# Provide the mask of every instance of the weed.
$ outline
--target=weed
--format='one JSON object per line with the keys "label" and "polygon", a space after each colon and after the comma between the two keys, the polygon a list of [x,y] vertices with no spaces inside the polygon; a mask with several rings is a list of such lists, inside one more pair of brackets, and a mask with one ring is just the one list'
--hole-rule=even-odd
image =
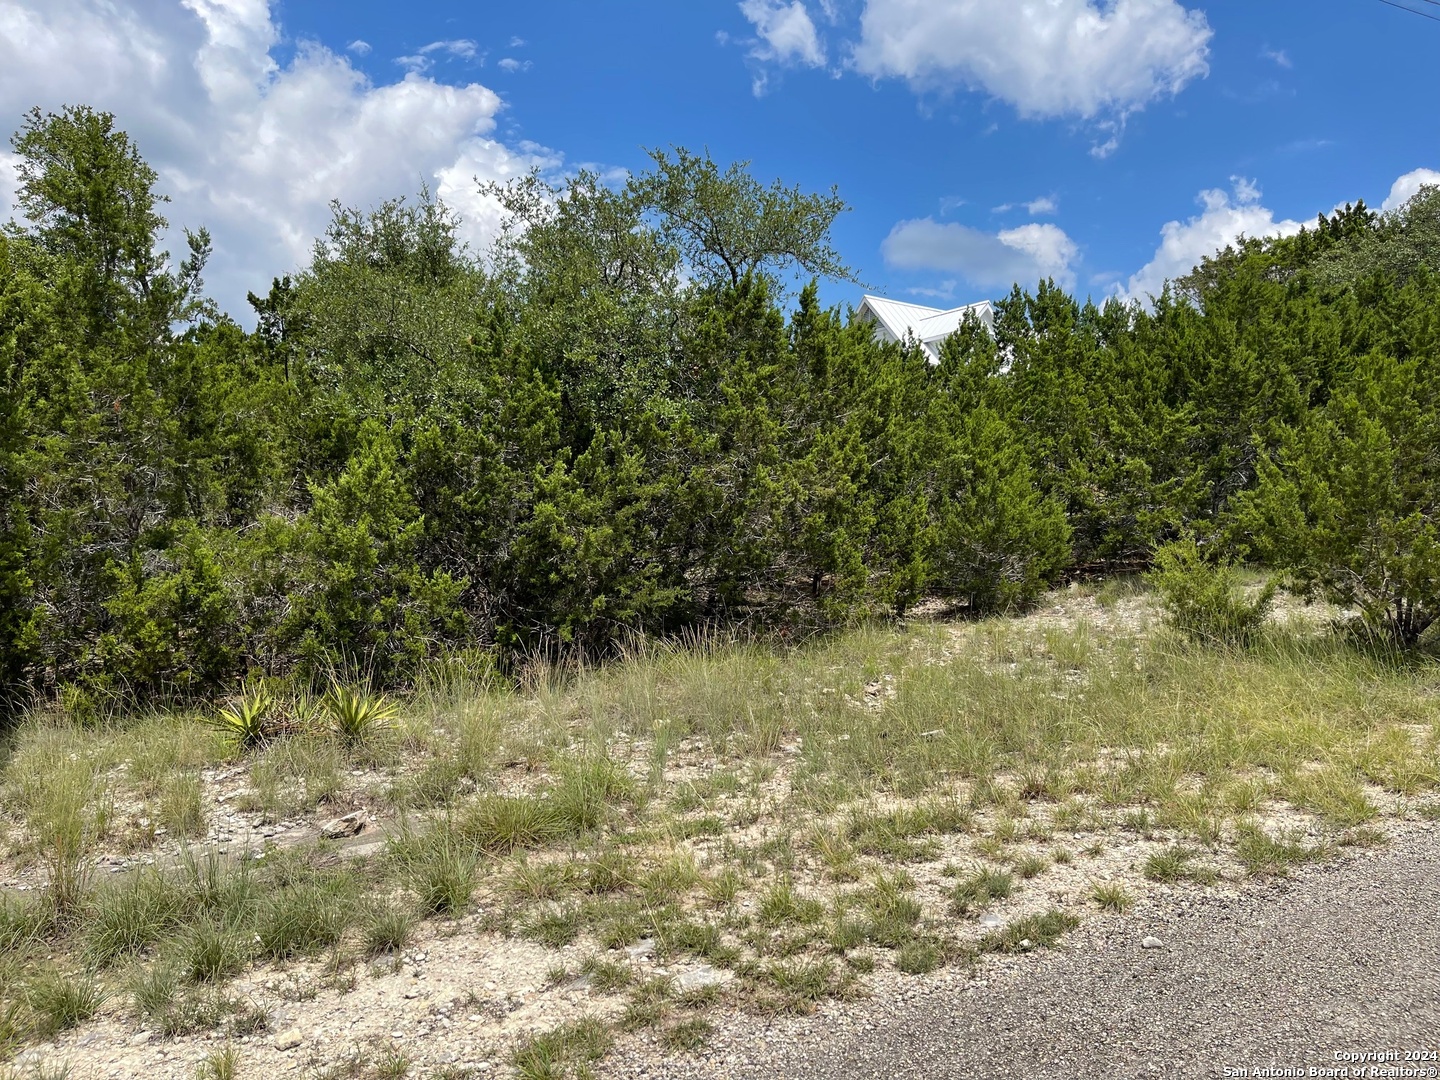
{"label": "weed", "polygon": [[797,891],[790,880],[786,879],[774,884],[761,896],[759,908],[760,919],[766,926],[777,927],[788,925],[811,925],[823,918],[824,908],[820,902]]}
{"label": "weed", "polygon": [[68,973],[53,969],[48,969],[33,977],[27,984],[24,991],[25,1001],[31,1013],[34,1030],[41,1039],[48,1039],[93,1017],[108,996],[95,978],[85,973]]}
{"label": "weed", "polygon": [[575,906],[546,905],[530,915],[523,925],[523,931],[526,937],[550,948],[559,948],[572,943],[579,934],[581,919],[580,909]]}
{"label": "weed", "polygon": [[207,921],[203,921],[191,927],[180,942],[179,951],[181,972],[193,983],[212,983],[236,974],[243,969],[248,959],[248,952],[244,937],[233,929],[219,927]]}
{"label": "weed", "polygon": [[375,1063],[375,1075],[378,1080],[400,1080],[409,1075],[412,1062],[402,1051],[395,1047],[391,1046],[382,1051]]}
{"label": "weed", "polygon": [[636,783],[623,766],[604,756],[594,754],[577,761],[565,761],[547,794],[554,817],[564,835],[577,835],[592,831],[604,823],[614,804],[633,798]]}
{"label": "weed", "polygon": [[1004,928],[986,935],[980,942],[980,951],[1013,953],[1026,951],[1036,948],[1049,948],[1055,945],[1063,934],[1079,925],[1079,919],[1070,914],[1052,909],[1042,914],[1026,916],[1013,921]]}
{"label": "weed", "polygon": [[1013,879],[1010,874],[990,868],[983,868],[970,877],[958,883],[951,892],[951,907],[955,914],[967,915],[995,900],[1009,897],[1013,889]]}
{"label": "weed", "polygon": [[350,882],[344,878],[332,877],[278,892],[267,898],[262,904],[257,915],[256,930],[260,948],[267,957],[278,960],[292,957],[313,955],[338,943],[353,917],[353,897]]}
{"label": "weed", "polygon": [[383,902],[372,906],[366,911],[362,925],[363,947],[366,955],[371,957],[403,950],[412,936],[415,920],[413,916],[403,908],[393,903]]}
{"label": "weed", "polygon": [[601,1058],[608,1052],[612,1042],[610,1034],[603,1024],[592,1018],[585,1018],[535,1036],[516,1050],[511,1060],[519,1080],[555,1080],[563,1075],[570,1065],[583,1065]]}
{"label": "weed", "polygon": [[235,1046],[228,1044],[224,1047],[211,1052],[203,1058],[196,1071],[196,1080],[236,1080],[239,1063],[239,1052]]}
{"label": "weed", "polygon": [[533,796],[486,795],[476,801],[464,814],[457,824],[457,830],[464,840],[487,853],[499,855],[508,854],[521,849],[539,847],[559,837],[563,830],[562,824],[550,803]]}
{"label": "weed", "polygon": [[1154,853],[1147,858],[1142,871],[1147,879],[1170,885],[1184,879],[1204,885],[1213,885],[1218,879],[1218,872],[1211,867],[1195,865],[1194,860],[1198,855],[1194,850],[1178,845],[1173,845],[1163,851]]}
{"label": "weed", "polygon": [[1252,823],[1238,828],[1234,853],[1251,876],[1285,876],[1293,866],[1324,858],[1328,852],[1321,846],[1309,846],[1295,835],[1272,837]]}
{"label": "weed", "polygon": [[839,988],[833,963],[829,961],[800,959],[770,965],[764,971],[765,980],[780,994],[780,1006],[787,1011],[808,1012],[820,1001],[835,995]]}
{"label": "weed", "polygon": [[595,895],[619,892],[634,884],[636,875],[633,857],[617,848],[608,848],[579,866],[577,876],[579,886],[583,891]]}
{"label": "weed", "polygon": [[477,884],[479,875],[479,860],[458,832],[447,823],[438,824],[424,836],[408,833],[391,841],[388,854],[399,864],[402,880],[418,897],[421,910],[428,915],[454,915],[468,906]]}
{"label": "weed", "polygon": [[667,1027],[661,1032],[661,1044],[670,1052],[694,1052],[706,1045],[714,1031],[713,1024],[701,1017],[691,1017]]}
{"label": "weed", "polygon": [[147,1023],[157,1024],[173,1010],[179,991],[180,977],[178,971],[168,963],[158,962],[148,968],[141,968],[131,980],[131,1000],[140,1018]]}
{"label": "weed", "polygon": [[1014,866],[1016,874],[1023,880],[1030,880],[1042,873],[1048,867],[1049,863],[1043,856],[1035,855],[1026,855],[1016,860]]}
{"label": "weed", "polygon": [[1091,899],[1103,910],[1118,913],[1122,913],[1130,908],[1134,902],[1134,896],[1120,883],[1095,883],[1091,891]]}
{"label": "weed", "polygon": [[935,943],[923,940],[916,940],[908,943],[901,947],[896,958],[896,967],[903,973],[911,975],[922,975],[931,973],[943,964],[943,956],[941,950]]}
{"label": "weed", "polygon": [[591,956],[581,965],[580,972],[589,979],[591,988],[598,993],[610,993],[628,986],[634,981],[634,970],[630,965],[622,962],[607,960],[597,956]]}

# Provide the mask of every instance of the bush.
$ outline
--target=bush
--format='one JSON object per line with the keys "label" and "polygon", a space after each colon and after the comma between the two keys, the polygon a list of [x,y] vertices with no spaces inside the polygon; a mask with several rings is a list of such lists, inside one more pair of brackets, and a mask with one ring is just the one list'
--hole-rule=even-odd
{"label": "bush", "polygon": [[1187,538],[1156,549],[1152,570],[1146,576],[1146,580],[1160,595],[1168,623],[1192,639],[1212,643],[1242,645],[1249,642],[1262,624],[1273,600],[1276,589],[1274,582],[1268,582],[1254,598],[1247,597],[1237,578],[1235,568],[1227,559],[1207,560],[1194,538]]}

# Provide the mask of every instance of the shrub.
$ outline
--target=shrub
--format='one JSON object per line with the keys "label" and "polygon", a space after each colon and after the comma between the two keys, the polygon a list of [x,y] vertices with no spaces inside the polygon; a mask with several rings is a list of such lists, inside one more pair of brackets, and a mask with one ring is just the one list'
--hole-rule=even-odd
{"label": "shrub", "polygon": [[337,684],[331,690],[324,703],[335,733],[345,746],[359,746],[394,719],[396,707],[382,695],[373,695],[360,690],[344,687]]}
{"label": "shrub", "polygon": [[1200,641],[1241,646],[1250,640],[1263,622],[1273,600],[1276,589],[1274,582],[1268,582],[1254,598],[1247,598],[1237,579],[1235,569],[1228,559],[1208,560],[1192,536],[1156,549],[1152,570],[1146,576],[1146,580],[1160,595],[1168,623],[1189,637]]}
{"label": "shrub", "polygon": [[265,691],[256,689],[248,692],[236,701],[220,710],[209,721],[220,733],[229,746],[239,753],[253,749],[265,741],[271,734],[271,715],[274,708],[274,699]]}

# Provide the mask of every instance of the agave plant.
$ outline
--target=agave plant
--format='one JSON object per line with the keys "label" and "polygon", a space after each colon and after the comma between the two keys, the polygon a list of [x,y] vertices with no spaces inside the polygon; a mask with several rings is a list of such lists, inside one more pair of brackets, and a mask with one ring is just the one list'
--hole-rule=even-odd
{"label": "agave plant", "polygon": [[275,700],[265,691],[257,689],[249,692],[233,703],[223,708],[210,721],[234,748],[242,752],[254,748],[265,741],[271,730],[270,719]]}
{"label": "agave plant", "polygon": [[378,729],[387,725],[395,716],[395,707],[386,697],[335,684],[324,702],[335,732],[344,745],[352,746],[362,744]]}

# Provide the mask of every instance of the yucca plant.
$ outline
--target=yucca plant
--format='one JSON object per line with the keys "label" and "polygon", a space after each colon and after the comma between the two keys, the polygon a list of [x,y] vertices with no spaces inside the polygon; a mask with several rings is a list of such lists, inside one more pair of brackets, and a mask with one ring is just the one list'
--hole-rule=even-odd
{"label": "yucca plant", "polygon": [[219,730],[227,742],[235,749],[242,752],[257,747],[271,735],[271,716],[274,706],[274,699],[265,691],[256,689],[247,693],[237,701],[223,708],[211,718],[211,724]]}
{"label": "yucca plant", "polygon": [[374,732],[390,723],[395,714],[395,707],[385,696],[373,694],[335,684],[325,699],[325,707],[337,736],[347,747],[364,743]]}

